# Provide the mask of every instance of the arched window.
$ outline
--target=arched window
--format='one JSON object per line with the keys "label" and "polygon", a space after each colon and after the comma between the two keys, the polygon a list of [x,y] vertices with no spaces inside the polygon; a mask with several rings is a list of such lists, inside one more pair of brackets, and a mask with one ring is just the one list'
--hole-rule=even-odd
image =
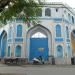
{"label": "arched window", "polygon": [[69,30],[67,26],[66,29],[67,38],[69,38]]}
{"label": "arched window", "polygon": [[56,37],[61,37],[61,26],[60,25],[56,25]]}
{"label": "arched window", "polygon": [[17,57],[21,57],[21,46],[17,45],[19,46],[16,46],[15,55]]}
{"label": "arched window", "polygon": [[57,48],[57,57],[61,57],[59,58],[63,57],[63,49],[61,45],[58,45]]}
{"label": "arched window", "polygon": [[10,51],[10,45],[8,48],[8,56],[9,58],[11,54]]}
{"label": "arched window", "polygon": [[74,25],[74,17],[72,15],[72,22]]}
{"label": "arched window", "polygon": [[17,28],[17,37],[22,37],[22,25],[18,25]]}
{"label": "arched window", "polygon": [[56,8],[56,12],[58,12],[58,8]]}
{"label": "arched window", "polygon": [[45,8],[45,16],[51,16],[51,11],[48,7],[46,10]]}

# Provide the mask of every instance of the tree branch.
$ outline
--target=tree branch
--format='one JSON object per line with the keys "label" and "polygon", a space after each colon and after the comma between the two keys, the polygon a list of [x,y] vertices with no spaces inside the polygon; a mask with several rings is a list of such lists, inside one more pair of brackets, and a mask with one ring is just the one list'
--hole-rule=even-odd
{"label": "tree branch", "polygon": [[0,0],[0,12],[2,12],[5,7],[6,6],[12,1],[10,0]]}

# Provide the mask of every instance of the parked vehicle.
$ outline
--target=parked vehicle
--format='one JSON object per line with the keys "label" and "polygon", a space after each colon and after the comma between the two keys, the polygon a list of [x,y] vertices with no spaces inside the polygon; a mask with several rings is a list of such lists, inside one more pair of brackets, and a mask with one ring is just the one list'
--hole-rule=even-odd
{"label": "parked vehicle", "polygon": [[42,56],[37,57],[39,58],[34,58],[33,60],[33,64],[44,64],[44,60],[43,60]]}

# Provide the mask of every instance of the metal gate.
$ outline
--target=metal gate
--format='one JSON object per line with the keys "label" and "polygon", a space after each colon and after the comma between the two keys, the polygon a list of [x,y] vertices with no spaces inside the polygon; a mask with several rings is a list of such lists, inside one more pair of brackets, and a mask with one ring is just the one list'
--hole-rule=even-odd
{"label": "metal gate", "polygon": [[48,47],[48,38],[30,38],[30,47],[29,60],[31,61],[35,58],[39,58],[37,57],[42,56],[42,58],[46,61],[48,61],[48,50],[49,52]]}

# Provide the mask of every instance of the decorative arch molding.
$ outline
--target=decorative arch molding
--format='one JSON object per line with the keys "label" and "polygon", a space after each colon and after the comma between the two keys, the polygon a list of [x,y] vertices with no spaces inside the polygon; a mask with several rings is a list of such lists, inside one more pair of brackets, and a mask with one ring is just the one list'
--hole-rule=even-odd
{"label": "decorative arch molding", "polygon": [[1,57],[5,57],[6,53],[7,45],[7,32],[4,30],[3,30],[0,36],[1,40],[0,39],[1,43],[0,41],[1,53],[0,51],[1,55],[0,53]]}
{"label": "decorative arch molding", "polygon": [[[48,33],[47,33],[48,31],[51,35],[51,32],[45,27],[39,24],[33,27],[29,30],[28,29],[27,35],[28,36],[32,37],[30,36],[32,35],[39,31],[46,35],[47,37]],[[28,35],[29,32],[31,34]]]}
{"label": "decorative arch molding", "polygon": [[3,34],[7,34],[7,31],[5,30],[3,30],[0,36],[1,38]]}
{"label": "decorative arch molding", "polygon": [[33,27],[27,32],[26,39],[26,47],[27,47],[26,51],[27,49],[26,54],[29,54],[25,56],[27,56],[28,59],[29,57],[30,45],[30,39],[32,35],[39,31],[40,32],[46,35],[48,39],[48,43],[49,53],[49,57],[51,55],[52,51],[51,52],[52,48],[52,35],[50,31],[46,28],[43,26],[39,24]]}

